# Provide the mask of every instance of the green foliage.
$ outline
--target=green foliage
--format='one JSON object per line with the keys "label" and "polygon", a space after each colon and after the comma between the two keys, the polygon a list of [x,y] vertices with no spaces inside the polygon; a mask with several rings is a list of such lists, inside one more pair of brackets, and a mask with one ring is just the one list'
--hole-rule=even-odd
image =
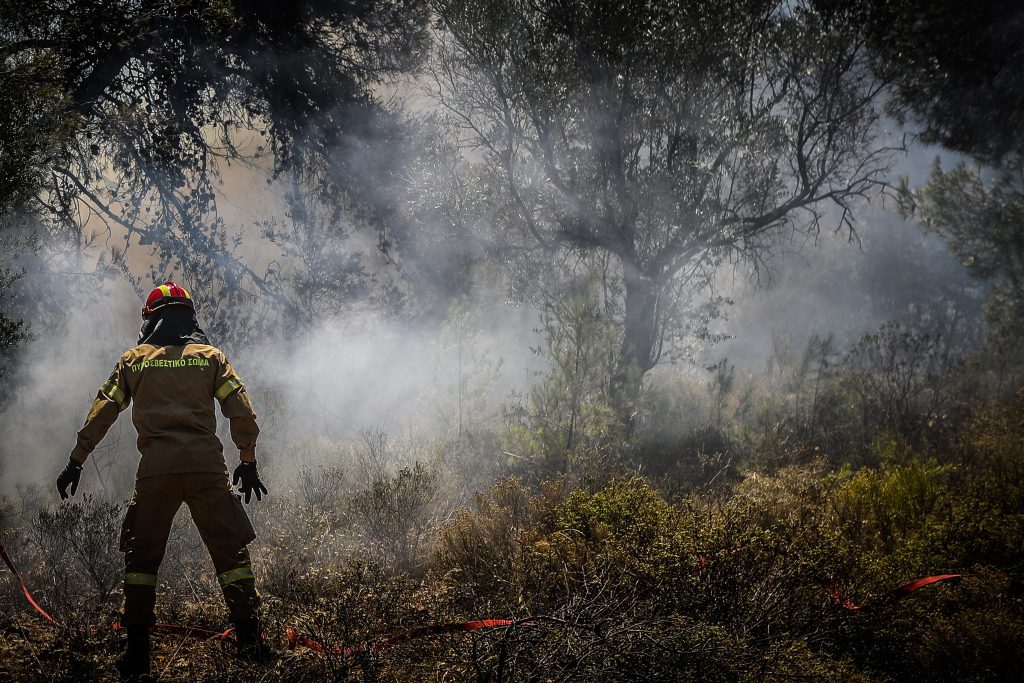
{"label": "green foliage", "polygon": [[61,93],[48,78],[53,64],[46,60],[31,60],[3,54],[0,64],[0,412],[11,395],[8,389],[15,381],[13,374],[17,347],[28,338],[29,327],[23,318],[31,311],[33,304],[19,296],[15,286],[24,273],[24,264],[18,263],[20,257],[39,248],[37,217],[44,211],[45,202],[37,195],[45,184],[47,160],[67,139],[71,131],[71,117],[61,115],[62,102]]}
{"label": "green foliage", "polygon": [[[305,463],[293,490],[286,487],[254,510],[261,541],[254,555],[272,634],[293,625],[322,643],[361,642],[415,625],[490,616],[518,618],[530,625],[451,639],[424,639],[380,651],[370,658],[301,657],[288,674],[335,677],[485,675],[510,679],[757,681],[767,673],[821,680],[1007,680],[1016,671],[1024,614],[1016,572],[1024,561],[1023,400],[1009,405],[980,406],[945,439],[918,446],[896,434],[873,442],[868,467],[831,469],[826,458],[736,472],[736,483],[671,499],[642,476],[619,477],[584,485],[567,477],[534,487],[516,479],[503,479],[446,519],[437,509],[438,473],[422,465],[396,466],[397,444],[378,432],[367,432],[361,448],[305,441],[290,454]],[[83,576],[83,566],[107,566],[120,510],[85,500],[79,505],[30,513],[32,544],[16,538],[8,545],[48,600],[69,611],[53,576]],[[214,627],[224,619],[212,578],[195,580],[206,560],[200,540],[176,533],[162,579],[161,619]],[[172,666],[233,672],[214,647],[175,643],[188,656]],[[888,591],[922,575],[964,573],[964,580],[931,586],[897,600]],[[6,527],[17,527],[33,504],[27,495],[22,509],[8,508]],[[79,645],[83,652],[113,652],[112,643],[87,641]],[[77,555],[71,540],[101,549]],[[159,640],[157,655],[164,664],[174,658]],[[845,599],[865,606],[857,612],[842,608]],[[20,651],[5,661],[31,657]],[[355,552],[371,561],[352,561]]]}
{"label": "green foliage", "polygon": [[1014,3],[989,0],[970,6],[912,0],[851,3],[859,14],[875,61],[875,70],[895,85],[889,111],[921,125],[920,139],[966,155],[996,173],[985,172],[962,163],[945,172],[936,160],[929,180],[919,189],[902,188],[905,200],[925,229],[942,237],[954,254],[972,273],[992,284],[986,311],[990,324],[989,339],[1001,353],[1016,355],[1016,340],[1024,326],[1024,317],[1020,309],[1021,244],[1017,237],[1024,198],[1021,182],[1024,151],[1020,114],[1024,95],[1021,79],[1016,76],[1024,42],[1024,11]]}
{"label": "green foliage", "polygon": [[[523,619],[505,630],[355,649],[354,657],[311,656],[261,674],[266,680],[381,679],[757,681],[776,678],[827,680],[1013,680],[1024,639],[1019,573],[1024,564],[1024,397],[1009,405],[977,379],[997,365],[969,365],[931,317],[958,304],[940,291],[914,327],[888,323],[843,354],[831,337],[811,336],[806,344],[778,335],[763,373],[747,374],[725,360],[655,383],[659,360],[686,356],[687,340],[705,339],[723,301],[701,289],[728,258],[760,260],[796,229],[819,230],[824,200],[839,204],[839,222],[878,181],[888,157],[874,142],[877,88],[858,37],[859,18],[895,20],[868,42],[891,69],[911,11],[913,34],[963,15],[910,2],[876,3],[877,15],[824,2],[432,2],[439,44],[431,74],[450,118],[409,172],[430,176],[408,198],[409,226],[388,206],[403,128],[379,103],[386,76],[418,65],[428,12],[417,0],[358,4],[302,1],[284,9],[261,2],[160,2],[14,2],[4,11],[0,103],[0,220],[14,208],[75,232],[86,214],[155,254],[154,278],[173,269],[213,284],[197,297],[215,336],[262,333],[268,320],[287,320],[289,331],[336,313],[377,286],[341,226],[352,215],[376,225],[384,252],[439,239],[423,277],[442,290],[429,304],[438,319],[454,293],[469,294],[475,258],[497,254],[512,261],[518,292],[540,302],[546,374],[508,412],[500,435],[486,400],[496,374],[466,303],[448,308],[431,405],[438,438],[395,440],[379,429],[364,430],[361,445],[310,438],[289,445],[271,466],[274,496],[249,508],[260,537],[253,555],[273,632],[292,625],[321,642],[359,644],[415,625],[493,616]],[[927,135],[1000,167],[993,181],[968,166],[942,171],[913,196],[919,216],[978,276],[996,283],[989,307],[1007,355],[1019,334],[1019,226],[1023,220],[1013,113],[987,142],[963,124],[998,90],[1005,54],[985,56],[999,67],[980,80],[977,103],[953,108],[948,90],[963,74],[944,67],[981,35],[1003,50],[1006,33],[971,15],[962,40],[941,53],[942,31],[908,54],[905,74],[892,68],[901,107],[929,120]],[[53,508],[26,494],[20,505],[0,504],[0,532],[48,607],[86,624],[108,621],[121,573],[115,543],[122,505],[88,497]],[[290,264],[254,273],[237,257],[241,243],[217,211],[218,165],[245,158],[291,180],[288,221],[262,227]],[[161,585],[160,616],[210,627],[225,622],[201,539],[184,516],[175,522]],[[34,649],[21,621],[0,618],[0,676],[24,680],[51,662],[71,678],[70,649],[95,655],[88,676],[113,656],[113,640],[76,634]],[[249,676],[212,644],[158,644],[166,677],[232,680]],[[892,587],[940,571],[967,576],[896,599]],[[18,272],[6,256],[32,245],[10,240],[3,223],[0,288],[5,296]],[[0,321],[0,354],[26,333],[6,307]],[[386,285],[376,303],[394,313],[410,293]],[[237,148],[242,133],[254,135],[255,153]],[[1015,374],[999,372],[998,381],[1015,389]]]}
{"label": "green foliage", "polygon": [[599,282],[589,275],[572,293],[551,301],[540,317],[545,347],[534,351],[549,361],[549,371],[541,380],[530,387],[526,405],[511,406],[506,412],[506,450],[519,455],[527,455],[539,462],[544,474],[602,468],[618,440],[618,419],[610,404],[610,379],[616,367],[618,337],[598,294]]}
{"label": "green foliage", "polygon": [[832,498],[832,504],[837,523],[848,541],[886,558],[887,562],[897,565],[903,572],[926,571],[934,560],[949,561],[945,558],[929,557],[913,557],[913,548],[920,546],[918,536],[932,534],[934,524],[945,516],[949,503],[950,494],[947,484],[950,467],[916,461],[904,465],[890,464],[879,470],[863,469],[845,481]]}
{"label": "green foliage", "polygon": [[1021,482],[1020,475],[1006,479],[991,468],[968,464],[957,454],[944,464],[921,456],[897,439],[882,445],[879,455],[880,467],[842,473],[837,478],[835,491],[830,495],[828,516],[847,543],[858,560],[865,581],[879,588],[886,584],[894,585],[911,576],[949,571],[961,572],[980,565],[1009,568],[1021,562],[1020,543],[1024,538],[1024,528],[1019,508]]}
{"label": "green foliage", "polygon": [[672,507],[642,478],[636,477],[629,479],[616,479],[594,493],[575,491],[553,510],[554,527],[557,531],[578,533],[585,543],[591,544],[610,554],[611,561],[625,563],[626,569],[638,579],[657,580],[664,577],[665,566],[678,562],[678,520]]}
{"label": "green foliage", "polygon": [[936,604],[924,621],[916,626],[901,622],[908,629],[900,640],[908,636],[920,638],[919,644],[912,649],[912,658],[907,667],[909,673],[916,671],[927,672],[927,681],[994,681],[1011,680],[1021,672],[1020,654],[1024,649],[1024,626],[1019,615],[1021,604],[1019,593],[1014,597],[1013,579],[1001,572],[977,568],[976,574],[966,578],[956,590],[941,591],[932,598]]}
{"label": "green foliage", "polygon": [[1010,170],[984,182],[981,170],[962,163],[949,171],[944,171],[936,160],[927,183],[913,192],[914,211],[923,228],[942,237],[951,251],[973,275],[990,283],[993,287],[986,304],[990,341],[998,351],[1015,353],[1018,347],[1017,340],[1024,327],[1024,310],[1020,303],[1024,295],[1021,283],[1024,272],[1024,247],[1018,238],[1020,224],[1024,217],[1024,189],[1019,172]]}
{"label": "green foliage", "polygon": [[[355,253],[337,254],[337,242],[325,239],[344,214],[375,217],[387,212],[384,187],[396,166],[401,127],[380,102],[375,88],[389,76],[415,67],[427,46],[425,3],[415,0],[341,4],[319,0],[301,0],[280,8],[263,2],[84,0],[73,3],[12,0],[0,16],[4,93],[0,106],[4,167],[0,172],[0,211],[7,212],[10,193],[37,195],[36,212],[54,237],[73,248],[71,271],[83,271],[89,264],[82,251],[94,231],[106,234],[110,255],[101,257],[98,270],[122,270],[141,292],[170,275],[189,283],[211,335],[226,340],[243,330],[273,332],[271,320],[307,323],[328,303],[363,292],[368,280]],[[218,211],[221,174],[229,164],[242,162],[275,179],[286,173],[302,195],[290,203],[292,227],[310,233],[279,240],[295,268],[269,264],[261,273],[239,255],[241,232]],[[149,251],[151,272],[140,275],[128,251]],[[7,126],[11,105],[6,96],[13,97],[19,119]],[[329,299],[322,289],[339,284]],[[360,149],[373,140],[373,155]]]}
{"label": "green foliage", "polygon": [[960,349],[944,337],[892,321],[882,325],[877,332],[866,334],[850,349],[842,354],[830,338],[811,335],[803,349],[796,350],[789,338],[776,337],[764,371],[751,375],[726,403],[733,408],[732,433],[752,453],[750,463],[768,470],[791,464],[804,465],[823,455],[837,468],[845,463],[877,464],[879,454],[872,445],[895,436],[917,447],[942,440],[946,430],[954,428],[953,418],[962,408],[963,394],[976,378],[966,373]]}
{"label": "green foliage", "polygon": [[1021,59],[1024,12],[1017,3],[1000,0],[985,0],[969,6],[957,3],[937,3],[926,0],[872,0],[868,1],[833,3],[837,9],[853,12],[866,32],[869,46],[875,56],[875,69],[896,87],[889,111],[921,123],[923,140],[991,163],[1024,153],[1020,131],[1020,112],[1024,110],[1024,88],[1018,76]]}
{"label": "green foliage", "polygon": [[53,84],[54,60],[11,55],[0,47],[3,60],[0,64],[0,81],[4,86],[0,91],[0,215],[3,232],[7,232],[12,211],[33,211],[42,208],[37,202],[37,193],[44,183],[48,157],[61,145],[72,130],[73,118],[62,112],[64,104],[61,90]]}

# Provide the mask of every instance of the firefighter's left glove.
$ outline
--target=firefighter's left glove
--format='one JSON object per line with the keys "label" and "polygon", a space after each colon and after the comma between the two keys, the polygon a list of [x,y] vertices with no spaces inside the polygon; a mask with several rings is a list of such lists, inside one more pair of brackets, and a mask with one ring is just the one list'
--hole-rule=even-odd
{"label": "firefighter's left glove", "polygon": [[233,485],[238,485],[240,481],[239,492],[245,495],[245,503],[249,503],[252,495],[255,494],[257,500],[262,501],[262,494],[267,494],[267,490],[258,475],[256,461],[251,462],[242,462],[236,467],[233,473]]}
{"label": "firefighter's left glove", "polygon": [[83,465],[72,458],[69,458],[69,462],[58,476],[56,480],[56,486],[62,500],[65,500],[70,496],[67,490],[70,484],[70,495],[74,496],[79,485]]}

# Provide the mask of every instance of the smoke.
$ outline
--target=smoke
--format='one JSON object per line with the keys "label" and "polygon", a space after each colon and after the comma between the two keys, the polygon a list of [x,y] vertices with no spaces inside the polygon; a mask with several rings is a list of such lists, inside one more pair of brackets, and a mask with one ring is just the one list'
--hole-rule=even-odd
{"label": "smoke", "polygon": [[[282,445],[305,438],[320,437],[344,441],[357,441],[362,431],[371,426],[392,434],[406,432],[435,435],[451,427],[458,384],[468,391],[483,388],[495,399],[490,409],[513,389],[521,389],[536,370],[537,358],[528,350],[532,344],[532,317],[527,309],[492,309],[489,317],[472,319],[459,315],[438,325],[415,325],[387,320],[368,314],[354,319],[329,321],[296,339],[242,350],[239,371],[256,396],[275,394],[275,403],[285,407],[275,440]],[[487,410],[478,403],[472,407],[476,415]]]}
{"label": "smoke", "polygon": [[857,241],[851,243],[844,235],[824,234],[816,245],[808,246],[777,264],[767,286],[739,277],[731,277],[729,297],[737,303],[728,310],[728,319],[718,327],[732,338],[710,350],[711,354],[751,368],[761,363],[777,335],[784,335],[800,343],[812,334],[833,335],[840,348],[846,348],[887,321],[895,320],[915,327],[925,325],[931,332],[952,321],[941,319],[953,310],[978,319],[984,290],[948,252],[939,238],[922,234],[915,224],[874,209],[866,213],[872,219],[860,228]]}
{"label": "smoke", "polygon": [[[322,320],[304,331],[222,345],[254,397],[264,431],[259,456],[284,467],[289,444],[306,439],[359,440],[361,431],[371,426],[392,433],[442,434],[463,419],[497,419],[502,402],[512,390],[524,390],[544,368],[544,361],[530,350],[540,345],[536,312],[525,306],[510,306],[500,285],[475,283],[472,302],[443,319],[386,317],[363,308]],[[912,322],[954,304],[960,310],[979,311],[983,292],[937,238],[922,234],[916,225],[877,203],[858,214],[858,242],[844,234],[823,233],[816,244],[794,245],[772,263],[770,287],[733,272],[719,287],[736,302],[719,328],[732,339],[707,350],[707,360],[728,357],[732,363],[753,367],[762,363],[775,335],[786,334],[799,343],[812,333],[833,334],[842,348],[891,318]],[[23,348],[14,399],[0,417],[0,465],[3,475],[0,493],[10,494],[19,484],[49,484],[67,456],[92,399],[121,352],[135,344],[140,297],[124,280],[107,280],[86,296],[76,296],[66,319],[58,328],[36,327],[37,337]],[[254,216],[265,218],[283,204],[247,171],[226,177],[223,200],[232,224],[246,236],[245,258],[262,264],[282,257],[278,247],[259,237],[251,222]],[[124,494],[132,478],[137,457],[129,414],[123,414],[94,458],[85,487]],[[74,275],[36,271],[26,276],[37,291],[67,292]],[[443,270],[452,257],[437,245],[421,268]],[[460,386],[472,388],[478,398],[460,415],[455,402]],[[914,150],[908,167],[927,166],[928,150]],[[144,254],[135,252],[131,261],[141,271],[149,265]],[[204,285],[185,281],[193,290]]]}
{"label": "smoke", "polygon": [[[986,289],[948,250],[940,237],[924,233],[913,219],[900,216],[894,200],[880,196],[862,204],[856,216],[856,234],[852,236],[846,231],[821,233],[816,240],[793,244],[768,265],[770,272],[760,281],[746,271],[728,272],[719,284],[719,290],[735,302],[717,329],[732,338],[707,350],[702,362],[725,358],[738,365],[752,369],[759,367],[771,349],[775,336],[784,335],[799,345],[813,334],[832,335],[839,349],[849,348],[866,334],[876,331],[883,323],[893,320],[945,336],[967,334],[980,323]],[[936,149],[912,145],[893,171],[890,183],[903,175],[913,187],[925,181]]]}
{"label": "smoke", "polygon": [[[306,439],[358,440],[363,429],[374,426],[390,433],[442,434],[470,418],[496,421],[502,400],[514,390],[523,391],[544,368],[544,361],[530,350],[539,345],[536,310],[508,304],[501,279],[474,279],[470,262],[481,257],[482,249],[466,247],[470,231],[453,233],[444,213],[429,206],[414,211],[433,225],[419,225],[407,235],[405,273],[427,273],[421,280],[436,283],[441,295],[429,300],[432,315],[404,318],[384,315],[360,306],[315,320],[311,325],[265,337],[211,340],[225,351],[253,395],[264,430],[259,456],[283,464],[289,444]],[[876,204],[864,207],[858,218],[858,241],[851,242],[845,234],[823,233],[815,244],[796,244],[772,263],[770,286],[754,282],[744,273],[730,273],[718,290],[736,302],[718,328],[732,339],[707,350],[707,359],[726,357],[741,365],[760,365],[778,333],[801,341],[813,333],[834,334],[841,348],[890,319],[918,322],[951,307],[978,312],[983,293],[937,238],[923,235],[913,223]],[[0,494],[9,494],[20,484],[48,484],[65,460],[92,399],[121,352],[135,344],[140,296],[124,280],[107,280],[84,296],[76,293],[69,313],[61,325],[36,324],[37,337],[23,347],[12,401],[0,416]],[[223,169],[217,200],[221,219],[243,238],[236,256],[256,271],[277,262],[281,273],[302,265],[278,245],[261,237],[261,224],[289,219],[282,183],[267,187],[268,167],[238,165]],[[83,484],[123,494],[135,470],[134,431],[124,413],[93,460],[92,482]],[[350,251],[356,246],[369,254],[363,261],[381,283],[395,274],[395,264],[375,253],[362,230],[323,231],[322,251]],[[359,167],[379,167],[374,139],[351,136],[338,164],[356,176]],[[388,158],[383,165],[436,174],[426,187],[457,196],[466,190],[423,165],[436,160],[428,154],[426,160]],[[38,291],[65,292],[74,278],[66,266],[28,273]],[[143,247],[133,246],[125,263],[146,286],[152,258]],[[916,148],[898,171],[920,180],[933,152]],[[370,204],[385,204],[396,197],[381,186]],[[456,296],[468,295],[468,304],[441,317]],[[179,283],[198,291],[208,283],[184,280]],[[124,234],[112,233],[107,244],[123,241]],[[466,391],[474,396],[468,405],[459,399]],[[414,144],[402,154],[415,156]],[[233,450],[225,438],[229,461]]]}
{"label": "smoke", "polygon": [[[99,387],[110,373],[122,351],[131,346],[138,333],[139,301],[131,287],[124,281],[89,282],[87,287],[75,287],[71,277],[54,277],[54,273],[35,271],[25,276],[37,287],[42,279],[53,298],[67,302],[68,312],[60,325],[48,328],[33,326],[34,338],[22,347],[11,401],[0,417],[0,472],[3,476],[0,493],[9,494],[18,484],[43,483],[55,476],[75,445],[75,436]],[[131,428],[128,414],[121,414],[100,459],[121,458],[121,453],[133,447],[135,438],[117,439],[120,433]],[[108,446],[116,439],[119,443],[115,454]]]}
{"label": "smoke", "polygon": [[[255,338],[229,345],[210,340],[224,351],[252,394],[262,428],[260,460],[272,461],[280,470],[293,468],[282,456],[292,442],[318,438],[359,442],[362,430],[376,428],[391,434],[408,433],[436,436],[452,429],[458,420],[497,420],[502,401],[514,389],[522,390],[540,369],[540,360],[529,349],[538,345],[535,314],[527,308],[508,305],[499,290],[476,293],[485,303],[473,310],[456,306],[447,319],[415,323],[362,310],[348,316],[328,319],[306,331],[273,338]],[[90,404],[122,352],[132,347],[137,339],[141,299],[125,280],[107,280],[84,296],[76,295],[65,319],[54,329],[36,328],[37,336],[22,348],[14,398],[0,417],[0,447],[1,495],[11,495],[21,484],[49,486],[71,451]],[[88,463],[82,490],[124,497],[129,493],[138,457],[129,409],[120,417]],[[71,275],[36,270],[27,276],[34,287],[45,280],[52,291],[67,291]],[[461,417],[454,403],[460,389],[488,397],[465,408]],[[234,457],[224,419],[217,415],[228,462]],[[181,282],[190,289],[202,288],[202,283]],[[253,248],[256,258],[267,258],[266,252]],[[205,325],[201,308],[198,321]]]}

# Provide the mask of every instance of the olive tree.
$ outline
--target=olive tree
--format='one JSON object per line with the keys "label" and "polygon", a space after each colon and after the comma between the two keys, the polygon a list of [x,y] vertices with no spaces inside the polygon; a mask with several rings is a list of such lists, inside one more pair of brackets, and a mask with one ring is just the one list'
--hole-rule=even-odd
{"label": "olive tree", "polygon": [[796,231],[814,234],[825,225],[853,230],[853,201],[875,190],[888,168],[891,150],[878,142],[876,99],[882,85],[868,67],[862,43],[844,13],[818,13],[812,3],[795,0],[636,1],[572,0],[435,0],[439,34],[433,67],[435,96],[459,132],[467,163],[483,166],[501,209],[491,215],[502,237],[514,248],[534,247],[547,254],[596,252],[610,256],[621,290],[620,339],[612,392],[614,408],[629,429],[645,375],[666,353],[666,339],[678,319],[678,300],[698,287],[709,268],[726,259],[745,259],[759,266],[773,247]]}
{"label": "olive tree", "polygon": [[[218,178],[227,163],[255,164],[274,178],[286,173],[306,191],[326,197],[333,206],[373,215],[380,195],[372,191],[388,161],[387,142],[398,137],[396,118],[385,111],[376,88],[385,80],[416,65],[427,43],[427,11],[421,0],[378,0],[362,3],[303,0],[281,3],[255,0],[9,0],[0,13],[0,55],[41,92],[49,93],[50,117],[70,132],[59,147],[39,160],[41,210],[53,230],[74,244],[96,229],[154,252],[156,277],[177,273],[198,284],[197,297],[217,335],[245,325],[218,323],[242,300],[271,304],[285,296],[269,272],[256,272],[232,254],[238,240],[217,212]],[[378,145],[375,167],[361,149]]]}

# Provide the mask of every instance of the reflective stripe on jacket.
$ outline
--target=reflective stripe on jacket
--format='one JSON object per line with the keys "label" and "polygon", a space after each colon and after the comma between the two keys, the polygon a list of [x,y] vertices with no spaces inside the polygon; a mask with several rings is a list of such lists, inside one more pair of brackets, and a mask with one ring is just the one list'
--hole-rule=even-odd
{"label": "reflective stripe on jacket", "polygon": [[229,420],[231,437],[243,461],[255,460],[255,446],[259,431],[252,406],[243,384],[221,351],[211,345],[159,346],[142,344],[123,354],[107,381],[102,385],[93,403],[71,456],[83,462],[98,444],[120,413],[132,404],[132,421],[138,432],[138,448],[142,456],[138,470],[138,477],[194,472],[226,472],[222,443],[216,434],[215,400],[220,403],[221,412]]}

